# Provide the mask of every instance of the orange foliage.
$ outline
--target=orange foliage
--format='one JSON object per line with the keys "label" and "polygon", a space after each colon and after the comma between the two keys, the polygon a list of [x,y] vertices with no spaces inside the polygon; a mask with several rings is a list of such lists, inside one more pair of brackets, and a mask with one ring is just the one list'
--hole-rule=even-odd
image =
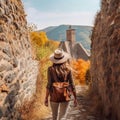
{"label": "orange foliage", "polygon": [[46,33],[41,31],[42,32],[31,32],[30,34],[31,42],[36,44],[40,46],[41,46],[45,45],[48,40],[47,35],[46,37]]}
{"label": "orange foliage", "polygon": [[73,76],[75,80],[76,83],[85,84],[86,82],[86,74],[89,69],[90,65],[90,61],[86,61],[82,59],[77,59],[79,60],[73,60],[72,62],[72,66],[74,71],[73,72]]}

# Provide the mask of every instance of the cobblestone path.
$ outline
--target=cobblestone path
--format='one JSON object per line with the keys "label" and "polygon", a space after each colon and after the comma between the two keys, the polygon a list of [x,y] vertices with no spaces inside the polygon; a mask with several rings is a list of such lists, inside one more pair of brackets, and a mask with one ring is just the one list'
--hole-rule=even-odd
{"label": "cobblestone path", "polygon": [[[96,116],[94,112],[94,114],[92,113],[91,112],[92,105],[91,107],[90,102],[87,98],[86,100],[86,98],[88,87],[86,86],[76,86],[77,95],[78,105],[79,106],[75,107],[73,105],[73,99],[71,100],[69,106],[68,110],[66,114],[66,118],[61,119],[64,120],[100,120],[98,116],[97,118],[97,114]],[[52,120],[51,117],[50,118],[42,119],[45,120]]]}

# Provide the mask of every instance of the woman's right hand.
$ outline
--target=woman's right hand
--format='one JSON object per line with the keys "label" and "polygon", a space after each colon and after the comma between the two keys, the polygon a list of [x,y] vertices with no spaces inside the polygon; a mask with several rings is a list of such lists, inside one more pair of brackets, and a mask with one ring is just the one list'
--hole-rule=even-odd
{"label": "woman's right hand", "polygon": [[47,108],[48,106],[48,99],[45,99],[44,103]]}

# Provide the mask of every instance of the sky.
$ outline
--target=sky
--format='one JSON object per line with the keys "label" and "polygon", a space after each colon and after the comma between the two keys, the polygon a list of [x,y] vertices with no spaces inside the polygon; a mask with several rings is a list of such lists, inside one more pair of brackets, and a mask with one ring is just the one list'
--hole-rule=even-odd
{"label": "sky", "polygon": [[36,25],[38,29],[42,29],[51,26],[56,26],[65,24],[66,25],[82,25],[93,26],[94,24],[94,19],[97,12],[99,11],[100,7],[100,0],[22,0],[24,6],[25,12],[27,15],[27,19],[28,23],[32,23]]}

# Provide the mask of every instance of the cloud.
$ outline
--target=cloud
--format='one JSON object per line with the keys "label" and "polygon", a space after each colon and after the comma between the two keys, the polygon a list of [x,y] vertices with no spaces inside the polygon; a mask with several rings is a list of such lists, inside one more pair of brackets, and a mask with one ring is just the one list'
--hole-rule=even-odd
{"label": "cloud", "polygon": [[41,12],[38,10],[30,6],[28,7],[26,7],[25,12],[26,10],[27,18],[28,23],[33,23],[37,25],[38,29],[42,29],[49,26],[54,26],[64,24],[79,25],[88,25],[93,26],[94,18],[96,13],[94,12],[68,12],[64,13],[60,12]]}

